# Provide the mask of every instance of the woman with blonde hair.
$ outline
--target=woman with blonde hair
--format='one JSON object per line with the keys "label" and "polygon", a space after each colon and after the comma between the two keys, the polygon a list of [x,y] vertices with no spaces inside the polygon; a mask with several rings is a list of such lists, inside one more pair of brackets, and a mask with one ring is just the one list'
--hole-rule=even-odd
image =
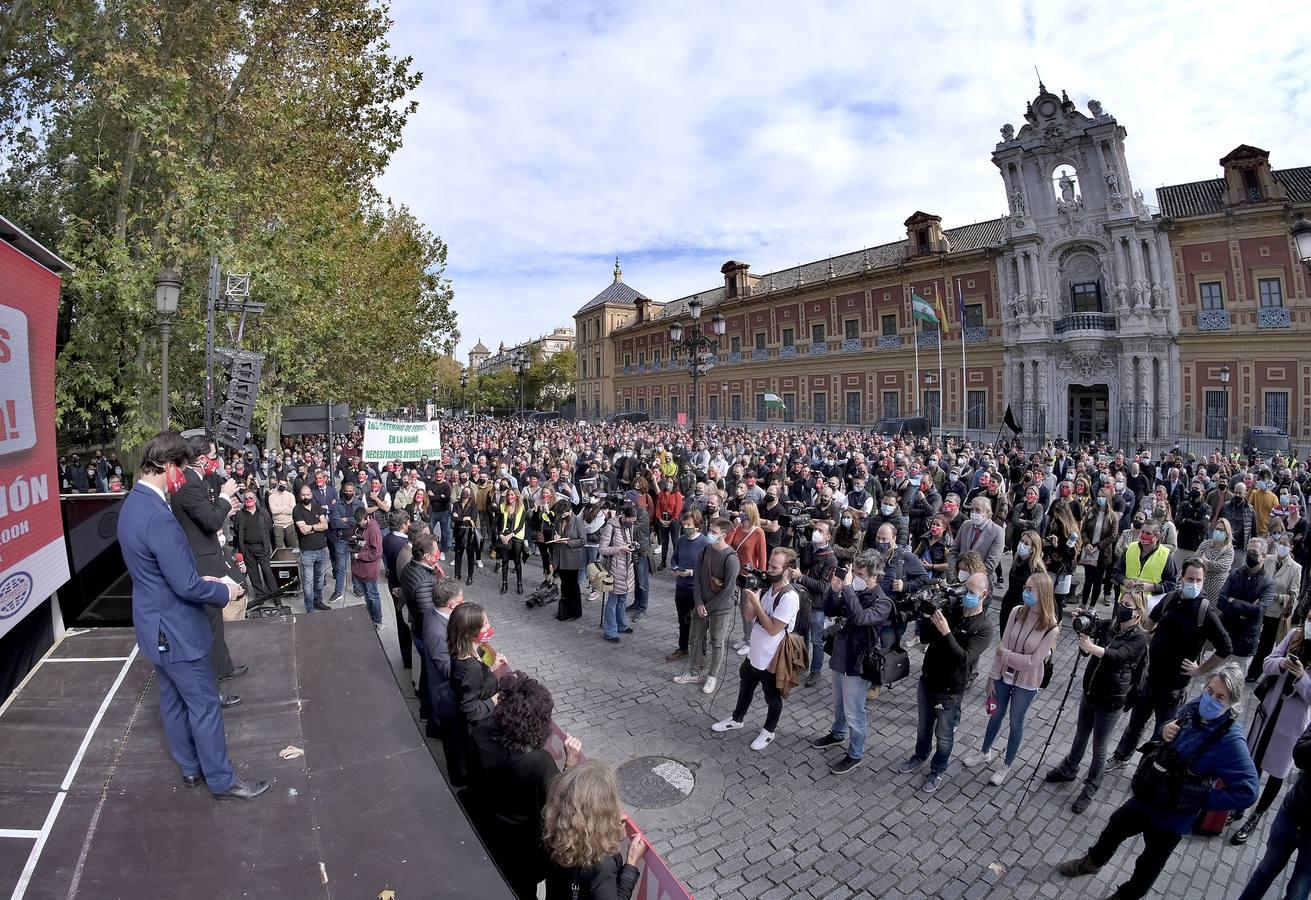
{"label": "woman with blonde hair", "polygon": [[624,832],[623,816],[614,770],[599,760],[589,760],[567,769],[551,782],[543,815],[543,843],[551,860],[546,880],[546,900],[630,900],[640,875],[635,865],[645,852],[645,842],[635,838],[630,842],[625,859],[618,851]]}
{"label": "woman with blonde hair", "polygon": [[1201,562],[1204,572],[1203,596],[1214,604],[1217,600],[1219,593],[1231,571],[1234,555],[1231,524],[1221,515],[1212,526],[1210,537],[1199,545],[1196,556]]}
{"label": "woman with blonde hair", "polygon": [[999,615],[999,626],[1003,637],[1012,610],[1023,604],[1022,593],[1026,588],[1029,577],[1034,573],[1047,571],[1042,554],[1043,540],[1039,533],[1033,530],[1026,530],[1018,537],[1007,582],[1007,591],[1003,597]]}
{"label": "woman with blonde hair", "polygon": [[1043,681],[1045,666],[1059,633],[1059,622],[1055,609],[1052,579],[1045,572],[1036,572],[1028,578],[1022,595],[1023,603],[1011,612],[1004,637],[997,647],[991,669],[988,703],[992,710],[981,749],[967,754],[963,761],[966,768],[991,763],[997,755],[992,746],[1008,713],[1010,729],[1003,763],[990,778],[990,784],[1000,785],[1005,782],[1022,742],[1025,716]]}

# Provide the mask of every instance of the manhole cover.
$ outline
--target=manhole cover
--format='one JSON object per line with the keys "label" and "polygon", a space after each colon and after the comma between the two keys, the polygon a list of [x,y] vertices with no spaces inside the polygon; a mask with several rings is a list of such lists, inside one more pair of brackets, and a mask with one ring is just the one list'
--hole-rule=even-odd
{"label": "manhole cover", "polygon": [[629,805],[649,809],[659,809],[673,806],[685,800],[692,792],[695,781],[692,771],[682,763],[666,757],[656,756],[647,756],[631,760],[619,766],[617,770],[619,788],[623,800]]}

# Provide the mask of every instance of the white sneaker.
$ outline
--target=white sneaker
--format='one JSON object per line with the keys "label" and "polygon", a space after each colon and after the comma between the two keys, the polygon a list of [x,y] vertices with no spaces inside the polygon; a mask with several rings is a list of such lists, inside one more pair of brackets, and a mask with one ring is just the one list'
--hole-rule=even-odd
{"label": "white sneaker", "polygon": [[735,721],[731,718],[727,718],[712,725],[712,731],[719,732],[725,732],[740,729],[744,727],[743,723]]}
{"label": "white sneaker", "polygon": [[775,733],[762,729],[758,736],[753,741],[750,746],[752,750],[761,751],[765,749],[768,745],[772,743],[775,737]]}
{"label": "white sneaker", "polygon": [[677,684],[688,684],[699,683],[703,680],[703,676],[689,673],[674,676],[672,680]]}
{"label": "white sneaker", "polygon": [[1008,777],[1010,770],[1010,766],[1003,764],[996,770],[989,780],[991,785],[998,786],[1004,784]]}
{"label": "white sneaker", "polygon": [[965,767],[969,768],[973,768],[983,764],[990,764],[996,756],[996,750],[985,752],[978,750],[967,752],[962,761]]}
{"label": "white sneaker", "polygon": [[440,562],[445,561],[444,551],[443,553],[439,551],[439,555],[438,560]]}
{"label": "white sneaker", "polygon": [[478,558],[477,562],[477,566],[480,570],[484,568],[484,564],[482,560]]}
{"label": "white sneaker", "polygon": [[717,676],[709,675],[706,679],[702,688],[702,692],[708,695],[714,693],[717,683]]}
{"label": "white sneaker", "polygon": [[747,656],[749,652],[749,645],[744,645],[738,649],[737,648],[736,654],[739,656]]}
{"label": "white sneaker", "polygon": [[747,641],[740,639],[736,639],[733,643],[732,647],[736,651],[747,645]]}

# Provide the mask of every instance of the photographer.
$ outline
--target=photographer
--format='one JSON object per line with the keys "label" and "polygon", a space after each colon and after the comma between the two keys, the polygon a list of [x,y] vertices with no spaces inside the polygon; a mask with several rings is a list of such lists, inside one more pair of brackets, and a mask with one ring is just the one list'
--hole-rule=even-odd
{"label": "photographer", "polygon": [[[1203,565],[1194,557],[1184,564],[1181,586],[1151,609],[1144,627],[1151,635],[1145,669],[1140,683],[1130,688],[1136,695],[1132,700],[1129,721],[1107,766],[1111,770],[1123,769],[1136,748],[1148,718],[1155,715],[1154,739],[1158,738],[1162,727],[1175,715],[1191,677],[1205,675],[1232,654],[1232,643],[1213,604],[1202,597]],[[1215,649],[1213,655],[1199,665],[1197,659],[1208,641]]]}
{"label": "photographer", "polygon": [[[704,683],[701,690],[708,695],[714,692],[724,653],[724,646],[735,606],[734,601],[740,569],[740,562],[735,552],[723,542],[731,524],[721,517],[707,522],[708,543],[701,554],[693,579],[693,593],[694,609],[689,638],[689,666],[687,672],[674,677],[675,684]],[[710,651],[709,667],[704,666],[704,647],[708,640]]]}
{"label": "photographer", "polygon": [[1083,692],[1078,713],[1076,732],[1067,756],[1044,777],[1049,784],[1075,781],[1091,736],[1092,742],[1092,758],[1084,785],[1071,807],[1074,813],[1083,814],[1100,788],[1105,767],[1106,753],[1113,730],[1123,713],[1133,679],[1147,652],[1148,638],[1141,624],[1147,620],[1146,600],[1142,592],[1126,592],[1116,603],[1112,619],[1100,619],[1082,608],[1073,613],[1073,626],[1078,635],[1080,653],[1090,657],[1083,677]]}
{"label": "photographer", "polygon": [[978,659],[993,639],[994,630],[990,618],[981,614],[990,591],[990,575],[980,571],[969,576],[965,584],[965,593],[960,603],[950,603],[935,609],[921,624],[921,638],[927,644],[918,685],[918,729],[914,754],[899,767],[900,774],[910,774],[920,769],[927,762],[936,742],[929,774],[922,787],[924,793],[933,794],[940,786],[949,764],[956,728],[960,719],[962,698]]}
{"label": "photographer", "polygon": [[[1084,856],[1060,864],[1059,872],[1068,878],[1098,873],[1123,842],[1141,833],[1145,845],[1128,880],[1119,885],[1114,896],[1123,900],[1138,900],[1147,894],[1181,839],[1202,811],[1235,809],[1249,804],[1257,798],[1257,775],[1239,727],[1233,727],[1239,717],[1244,675],[1239,668],[1231,664],[1220,667],[1209,679],[1199,701],[1189,702],[1178,719],[1165,726],[1162,733],[1163,746],[1150,758],[1143,761],[1133,779],[1132,796],[1113,813],[1097,841]],[[1223,780],[1223,787],[1216,787],[1217,780]]]}
{"label": "photographer", "polygon": [[[896,606],[928,584],[932,580],[920,560],[906,546],[894,543],[897,535],[891,523],[885,523],[877,529],[875,537],[875,550],[883,560],[880,587]],[[898,616],[893,622],[884,625],[881,636],[882,647],[896,646],[900,648],[907,622]]]}
{"label": "photographer", "polygon": [[830,658],[830,667],[833,672],[833,695],[834,717],[830,732],[811,743],[818,749],[841,745],[850,736],[845,756],[829,768],[833,774],[845,774],[862,764],[867,731],[866,698],[871,685],[869,666],[881,666],[883,657],[879,649],[879,633],[893,613],[892,603],[877,585],[883,561],[878,554],[867,551],[858,556],[843,578],[834,571],[823,595],[822,612],[837,619]]}
{"label": "photographer", "polygon": [[827,590],[834,571],[839,563],[831,544],[831,524],[823,520],[816,520],[812,523],[811,540],[803,545],[799,561],[801,566],[792,573],[792,580],[804,590],[811,599],[807,634],[811,648],[810,668],[803,685],[810,688],[816,683],[823,666],[824,652],[824,626],[825,614],[822,602],[815,603],[814,598],[822,598]]}
{"label": "photographer", "polygon": [[767,590],[758,600],[753,593],[743,592],[748,598],[756,622],[751,634],[749,651],[740,668],[740,685],[737,703],[732,716],[713,725],[712,730],[720,733],[742,728],[757,686],[761,687],[767,702],[767,715],[762,730],[749,746],[756,751],[763,751],[775,738],[783,701],[774,673],[770,671],[775,656],[789,631],[793,630],[799,608],[799,595],[788,579],[796,557],[791,549],[781,548],[771,555],[766,572]]}

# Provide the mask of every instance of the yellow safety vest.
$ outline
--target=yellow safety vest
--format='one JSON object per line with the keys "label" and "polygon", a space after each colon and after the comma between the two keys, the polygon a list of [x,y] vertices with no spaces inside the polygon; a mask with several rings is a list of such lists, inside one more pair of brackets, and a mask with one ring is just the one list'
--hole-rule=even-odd
{"label": "yellow safety vest", "polygon": [[1169,548],[1159,543],[1154,551],[1145,562],[1140,558],[1141,552],[1141,546],[1139,542],[1131,542],[1125,551],[1125,574],[1128,579],[1145,581],[1154,585],[1159,585],[1162,579],[1165,567],[1171,556],[1171,552]]}
{"label": "yellow safety vest", "polygon": [[522,541],[525,536],[525,517],[523,504],[521,503],[516,506],[514,521],[511,520],[505,504],[501,504],[500,509],[502,516],[503,528],[508,528],[512,533],[512,537]]}

